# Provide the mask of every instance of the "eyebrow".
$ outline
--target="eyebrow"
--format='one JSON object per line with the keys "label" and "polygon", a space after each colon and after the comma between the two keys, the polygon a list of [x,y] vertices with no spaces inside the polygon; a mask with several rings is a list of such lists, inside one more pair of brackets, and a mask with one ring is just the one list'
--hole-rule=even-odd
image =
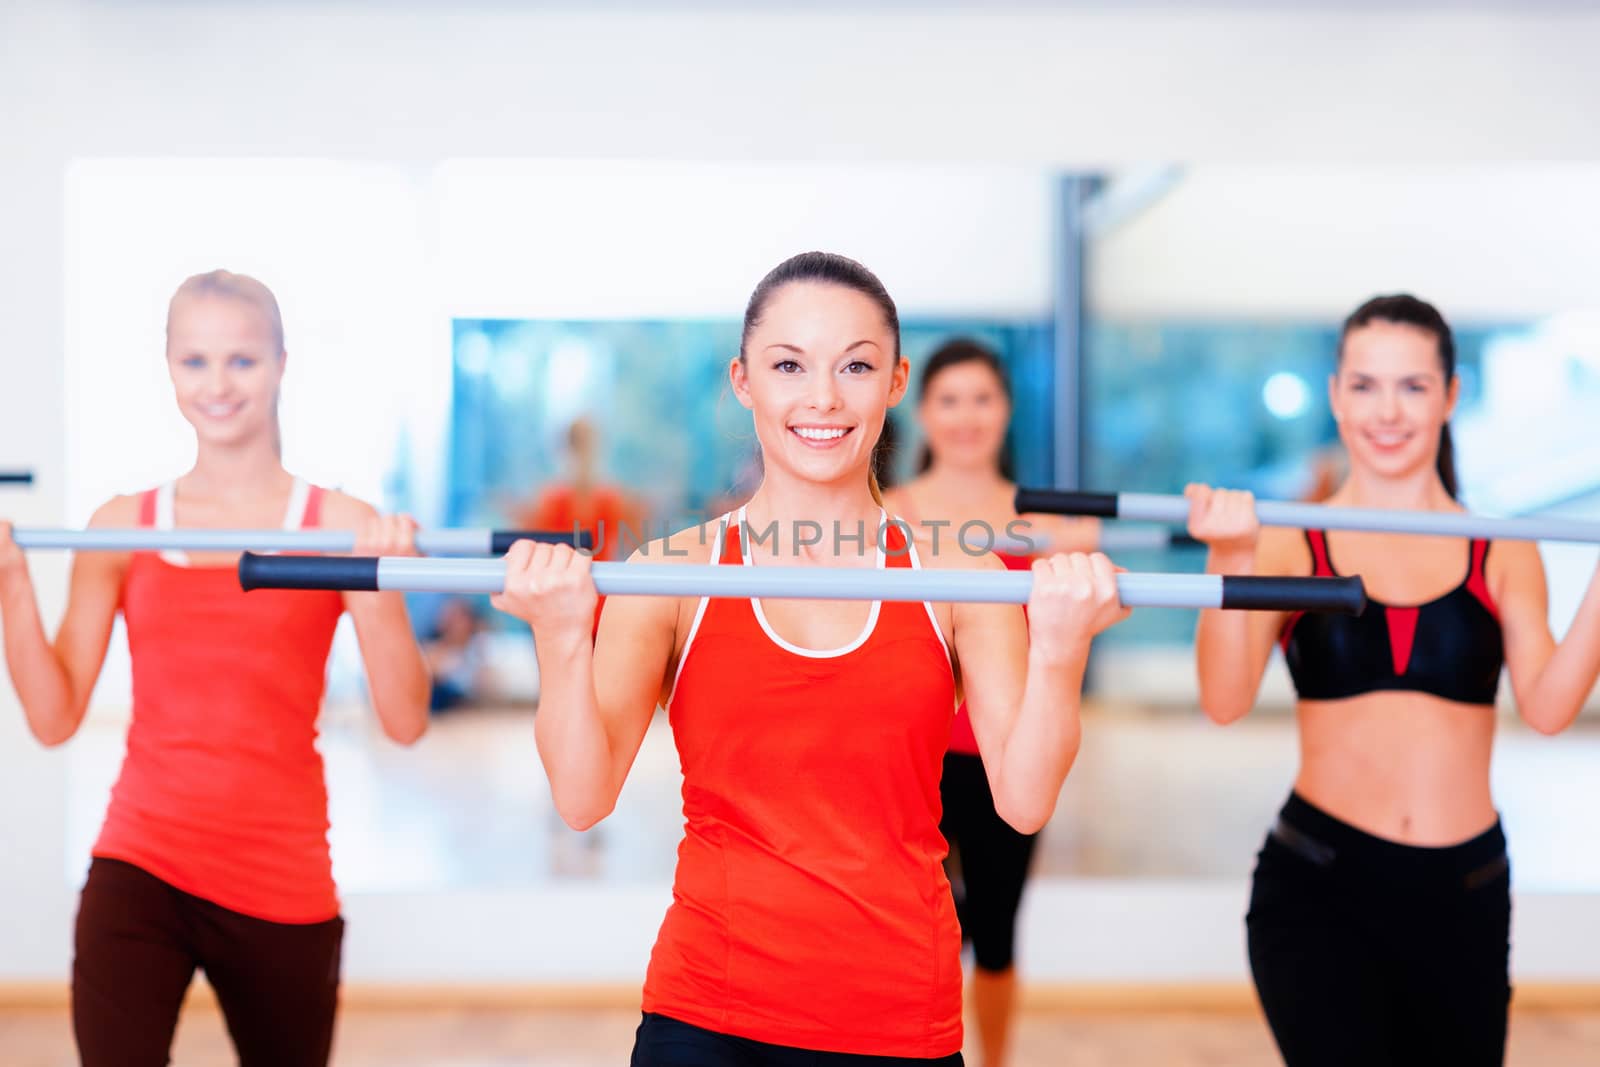
{"label": "eyebrow", "polygon": [[[787,343],[775,343],[767,345],[764,350],[780,349],[804,355],[805,350],[798,346]],[[861,339],[846,347],[843,354],[847,354],[865,345],[882,348],[876,342],[869,339]]]}
{"label": "eyebrow", "polygon": [[[1424,381],[1443,376],[1435,372],[1417,372],[1393,377],[1395,381]],[[1350,376],[1358,380],[1370,381],[1382,379],[1386,376],[1365,372],[1349,371]]]}

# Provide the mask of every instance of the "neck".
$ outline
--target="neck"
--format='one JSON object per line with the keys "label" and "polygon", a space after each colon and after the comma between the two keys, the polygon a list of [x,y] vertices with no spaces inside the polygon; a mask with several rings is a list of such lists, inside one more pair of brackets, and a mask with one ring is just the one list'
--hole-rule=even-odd
{"label": "neck", "polygon": [[997,464],[989,463],[963,465],[936,460],[920,478],[933,494],[940,496],[958,496],[969,498],[975,494],[1001,492],[1009,488],[1010,483],[1000,472]]}
{"label": "neck", "polygon": [[291,480],[272,441],[265,439],[232,446],[210,446],[202,444],[198,450],[194,466],[184,478],[187,488],[204,495],[224,498],[248,496],[265,491],[279,491]]}
{"label": "neck", "polygon": [[1447,510],[1456,506],[1444,487],[1435,468],[1430,466],[1398,477],[1379,475],[1369,470],[1352,469],[1348,478],[1332,498],[1349,506],[1367,508],[1418,510]]}
{"label": "neck", "polygon": [[580,495],[585,495],[591,491],[596,483],[596,479],[593,464],[586,462],[579,462],[574,466],[571,483],[574,491]]}
{"label": "neck", "polygon": [[[875,554],[881,510],[868,488],[864,471],[838,483],[819,483],[795,478],[770,470],[746,506],[746,517],[753,530],[763,534],[770,528],[776,528],[776,540],[764,540],[757,550],[792,562],[797,558],[828,560],[841,556]],[[857,544],[855,534],[865,528],[864,543]],[[816,542],[808,545],[798,544],[801,538]],[[842,536],[835,538],[835,523]]]}

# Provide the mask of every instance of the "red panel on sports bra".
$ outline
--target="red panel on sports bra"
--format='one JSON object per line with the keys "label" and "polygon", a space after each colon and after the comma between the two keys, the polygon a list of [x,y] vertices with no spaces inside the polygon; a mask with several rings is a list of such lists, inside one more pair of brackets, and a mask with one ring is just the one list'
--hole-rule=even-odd
{"label": "red panel on sports bra", "polygon": [[[1365,612],[1358,617],[1297,613],[1289,618],[1282,639],[1286,661],[1301,700],[1334,700],[1384,690],[1419,691],[1461,703],[1493,705],[1504,660],[1503,635],[1485,577],[1489,543],[1475,540],[1470,545],[1468,573],[1460,585],[1435,600],[1416,606],[1391,606],[1369,599]],[[1315,576],[1336,576],[1324,531],[1306,531]]]}

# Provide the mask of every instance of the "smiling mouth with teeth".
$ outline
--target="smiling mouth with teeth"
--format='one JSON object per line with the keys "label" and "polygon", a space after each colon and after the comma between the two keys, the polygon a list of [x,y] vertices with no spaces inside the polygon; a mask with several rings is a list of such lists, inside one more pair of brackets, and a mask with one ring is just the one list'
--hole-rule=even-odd
{"label": "smiling mouth with teeth", "polygon": [[828,428],[812,427],[791,427],[791,431],[802,438],[809,441],[824,442],[840,439],[849,432],[849,428],[839,427]]}

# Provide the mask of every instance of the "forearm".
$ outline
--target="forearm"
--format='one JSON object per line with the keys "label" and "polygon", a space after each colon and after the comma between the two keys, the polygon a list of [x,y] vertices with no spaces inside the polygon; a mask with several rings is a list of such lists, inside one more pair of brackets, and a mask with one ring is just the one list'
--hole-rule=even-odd
{"label": "forearm", "polygon": [[989,775],[998,813],[1021,833],[1037,832],[1049,820],[1081,744],[1080,706],[1082,685],[1088,654],[1088,641],[1055,657],[1031,649],[1022,701],[1002,742],[996,768]]}
{"label": "forearm", "polygon": [[4,649],[9,673],[31,731],[40,742],[46,745],[61,744],[75,732],[83,714],[70,678],[46,634],[30,579],[24,576],[0,589],[0,627],[4,633]]}
{"label": "forearm", "polygon": [[1570,726],[1581,710],[1600,675],[1600,572],[1596,573],[1566,635],[1555,648],[1539,673],[1536,683],[1526,695],[1519,698],[1519,709],[1524,720],[1542,733],[1554,734]]}
{"label": "forearm", "polygon": [[350,605],[366,670],[370,700],[386,735],[400,744],[410,744],[420,739],[427,727],[431,681],[429,669],[412,633],[402,596],[398,593],[363,594]]}
{"label": "forearm", "polygon": [[1241,718],[1253,707],[1261,676],[1261,669],[1252,661],[1249,650],[1250,638],[1248,616],[1243,612],[1206,609],[1201,611],[1195,639],[1195,647],[1200,703],[1205,714],[1215,722],[1225,724]]}
{"label": "forearm", "polygon": [[539,704],[535,719],[536,744],[550,784],[555,806],[566,823],[576,829],[586,829],[611,813],[620,789],[613,746],[600,713],[594,683],[593,644],[587,631],[551,636],[535,641],[540,680]]}
{"label": "forearm", "polygon": [[[1200,612],[1195,641],[1195,649],[1200,703],[1205,714],[1215,722],[1228,723],[1245,715],[1254,703],[1264,664],[1256,664],[1251,653],[1250,615],[1246,612],[1205,609]],[[1250,575],[1254,572],[1254,551],[1247,553],[1213,552],[1208,555],[1206,572],[1212,574]]]}

